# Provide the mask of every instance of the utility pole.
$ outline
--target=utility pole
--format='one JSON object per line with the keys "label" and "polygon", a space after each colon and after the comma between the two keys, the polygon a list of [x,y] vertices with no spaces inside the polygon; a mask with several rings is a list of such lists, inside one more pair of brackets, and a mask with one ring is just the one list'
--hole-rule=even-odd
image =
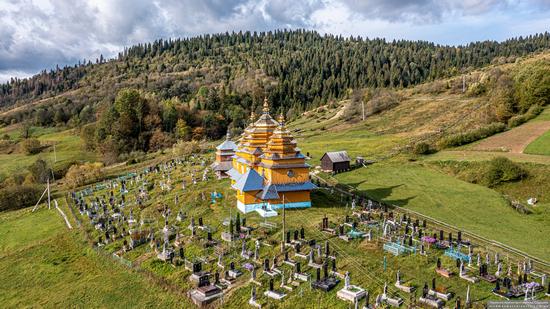
{"label": "utility pole", "polygon": [[47,186],[48,202],[48,209],[51,209],[51,202],[50,189],[50,185],[49,178],[48,176],[47,182]]}
{"label": "utility pole", "polygon": [[362,108],[362,121],[366,120],[365,119],[365,113],[364,100],[361,100]]}
{"label": "utility pole", "polygon": [[285,245],[285,223],[286,219],[285,208],[285,199],[284,192],[282,197],[283,205],[283,210],[282,227],[282,239],[281,252],[284,253]]}

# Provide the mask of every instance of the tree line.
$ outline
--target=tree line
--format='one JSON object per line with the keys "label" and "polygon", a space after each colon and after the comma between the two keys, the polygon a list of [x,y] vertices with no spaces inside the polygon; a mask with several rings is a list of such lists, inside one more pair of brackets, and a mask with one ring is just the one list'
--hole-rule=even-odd
{"label": "tree line", "polygon": [[[476,42],[461,46],[446,46],[424,41],[387,41],[383,39],[366,39],[359,37],[345,37],[302,30],[278,30],[267,32],[244,32],[207,35],[190,38],[159,40],[130,47],[121,52],[116,59],[106,61],[102,56],[94,62],[89,61],[41,73],[31,78],[23,79],[14,78],[0,87],[1,108],[78,88],[90,82],[87,77],[109,62],[108,68],[121,81],[143,73],[168,74],[206,67],[215,67],[220,71],[214,83],[234,80],[237,76],[256,70],[261,70],[276,82],[274,86],[262,85],[269,90],[270,99],[277,104],[290,108],[305,110],[345,95],[347,89],[371,87],[406,87],[442,77],[454,75],[466,69],[481,67],[490,63],[497,57],[515,57],[550,48],[550,33],[546,33],[514,38],[502,42],[490,41]],[[179,94],[188,99],[192,91],[183,84]],[[146,87],[146,78],[139,82]]]}

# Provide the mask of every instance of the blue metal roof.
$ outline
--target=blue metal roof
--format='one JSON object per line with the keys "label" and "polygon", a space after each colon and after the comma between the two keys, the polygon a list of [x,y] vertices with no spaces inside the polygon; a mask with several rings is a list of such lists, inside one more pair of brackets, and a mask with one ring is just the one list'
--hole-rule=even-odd
{"label": "blue metal roof", "polygon": [[275,185],[269,184],[267,184],[263,189],[262,191],[258,193],[257,197],[258,197],[263,200],[276,199],[280,198],[279,197]]}
{"label": "blue metal roof", "polygon": [[256,196],[263,200],[276,199],[280,198],[279,192],[300,191],[309,191],[318,187],[309,181],[303,183],[283,184],[272,184],[270,183],[264,186],[261,192],[259,192]]}
{"label": "blue metal roof", "polygon": [[230,178],[236,181],[241,177],[241,175],[236,169],[232,168],[225,173],[230,176]]}
{"label": "blue metal roof", "polygon": [[232,187],[238,190],[245,192],[259,190],[263,190],[263,177],[258,174],[254,169],[250,169],[242,175]]}
{"label": "blue metal roof", "polygon": [[278,184],[274,185],[277,192],[299,191],[304,191],[316,189],[317,187],[316,185],[309,181],[302,183]]}

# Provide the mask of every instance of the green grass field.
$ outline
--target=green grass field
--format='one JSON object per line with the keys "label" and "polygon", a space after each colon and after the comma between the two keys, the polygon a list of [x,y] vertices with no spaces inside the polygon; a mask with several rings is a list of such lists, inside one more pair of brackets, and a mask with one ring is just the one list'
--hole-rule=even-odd
{"label": "green grass field", "polygon": [[298,139],[298,145],[304,154],[310,153],[312,159],[309,163],[313,165],[318,165],[321,157],[325,152],[332,151],[346,150],[352,159],[358,156],[363,156],[367,159],[377,159],[390,153],[393,148],[399,146],[405,139],[395,135],[377,135],[369,132],[362,128],[346,131],[332,132],[328,131],[305,139]]}
{"label": "green grass field", "polygon": [[[93,152],[84,150],[82,141],[74,130],[67,130],[59,131],[53,128],[41,128],[34,131],[34,136],[43,143],[51,143],[55,142],[55,157],[53,147],[49,147],[45,149],[40,153],[33,155],[28,155],[19,152],[9,153],[0,153],[0,167],[2,167],[0,174],[0,180],[14,173],[16,173],[29,166],[40,158],[53,165],[62,165],[74,161],[96,161],[97,155]],[[11,130],[9,134],[13,134],[15,138],[19,134],[17,130]],[[56,157],[57,161],[53,162]],[[4,133],[0,132],[0,135]]]}
{"label": "green grass field", "polygon": [[545,155],[550,156],[550,131],[548,131],[539,137],[534,141],[528,145],[524,151],[524,153],[530,154]]}
{"label": "green grass field", "polygon": [[109,259],[100,256],[84,242],[81,234],[75,231],[69,232],[57,210],[41,209],[32,214],[29,209],[0,213],[0,296],[0,302],[4,308],[39,307],[49,308],[94,307],[126,308],[131,307],[180,307],[186,303],[179,297],[163,290],[139,275],[113,262]]}
{"label": "green grass field", "polygon": [[391,163],[382,163],[335,176],[339,182],[354,186],[360,191],[384,201],[416,211],[488,238],[496,240],[544,259],[548,258],[548,248],[550,248],[550,240],[547,236],[550,231],[550,213],[546,211],[530,215],[521,215],[511,208],[503,197],[496,191],[477,185],[467,183],[420,164],[412,163],[395,164]]}

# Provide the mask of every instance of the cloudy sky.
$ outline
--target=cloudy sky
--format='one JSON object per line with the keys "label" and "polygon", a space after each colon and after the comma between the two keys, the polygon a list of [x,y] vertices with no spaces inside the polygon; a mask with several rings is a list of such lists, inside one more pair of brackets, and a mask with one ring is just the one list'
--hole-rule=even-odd
{"label": "cloudy sky", "polygon": [[12,76],[25,77],[36,73],[43,69],[75,63],[82,59],[95,59],[101,54],[111,58],[126,46],[161,38],[193,36],[197,34],[244,30],[261,31],[282,28],[301,28],[312,29],[325,33],[394,39],[427,40],[443,44],[457,45],[480,40],[503,40],[510,37],[550,31],[550,0],[332,0],[65,0],[0,0],[0,82],[6,81]]}

